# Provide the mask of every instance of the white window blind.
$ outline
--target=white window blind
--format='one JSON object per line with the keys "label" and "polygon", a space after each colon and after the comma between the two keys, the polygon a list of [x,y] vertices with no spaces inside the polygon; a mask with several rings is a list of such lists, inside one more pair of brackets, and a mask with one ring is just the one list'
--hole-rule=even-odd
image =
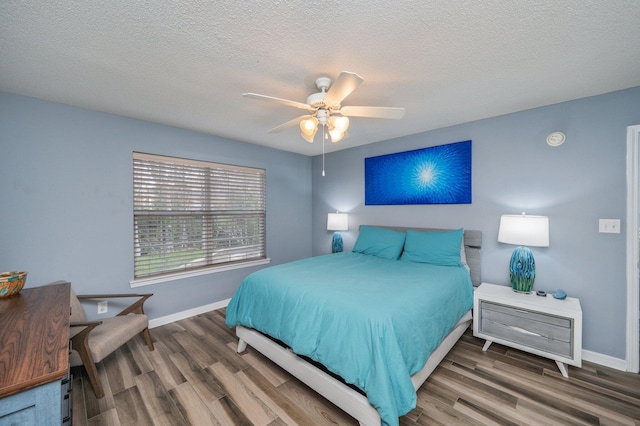
{"label": "white window blind", "polygon": [[134,186],[134,278],[141,278],[186,271],[207,267],[265,259],[266,241],[265,170],[259,169],[138,153],[133,153]]}

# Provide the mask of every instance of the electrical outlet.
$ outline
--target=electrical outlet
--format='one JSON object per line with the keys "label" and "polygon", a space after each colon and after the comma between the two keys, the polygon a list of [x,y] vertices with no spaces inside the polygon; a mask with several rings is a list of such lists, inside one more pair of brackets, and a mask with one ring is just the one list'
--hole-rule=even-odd
{"label": "electrical outlet", "polygon": [[99,301],[97,305],[97,313],[100,314],[104,314],[108,312],[108,301],[104,300],[106,301]]}
{"label": "electrical outlet", "polygon": [[620,219],[599,219],[599,233],[620,233]]}

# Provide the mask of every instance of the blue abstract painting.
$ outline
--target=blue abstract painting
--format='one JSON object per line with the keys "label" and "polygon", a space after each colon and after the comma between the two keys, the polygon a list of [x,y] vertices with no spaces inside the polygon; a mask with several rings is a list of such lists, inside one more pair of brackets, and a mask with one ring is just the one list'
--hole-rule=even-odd
{"label": "blue abstract painting", "polygon": [[455,143],[374,157],[365,158],[365,205],[433,204],[471,204],[471,184],[471,140]]}

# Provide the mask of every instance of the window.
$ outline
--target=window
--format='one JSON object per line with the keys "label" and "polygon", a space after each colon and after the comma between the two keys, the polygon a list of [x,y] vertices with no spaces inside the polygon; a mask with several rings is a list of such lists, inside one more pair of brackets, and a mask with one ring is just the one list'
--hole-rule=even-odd
{"label": "window", "polygon": [[138,153],[133,153],[134,191],[134,278],[139,279],[168,274],[265,259],[266,210],[265,205],[265,170],[259,169]]}

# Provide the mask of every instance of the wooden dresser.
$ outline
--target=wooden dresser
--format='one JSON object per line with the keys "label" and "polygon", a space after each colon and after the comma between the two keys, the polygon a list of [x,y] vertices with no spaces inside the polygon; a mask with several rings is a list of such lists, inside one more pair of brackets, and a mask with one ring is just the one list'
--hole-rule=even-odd
{"label": "wooden dresser", "polygon": [[4,299],[0,299],[0,425],[10,424],[29,425],[51,425],[70,424],[69,341],[70,297],[70,284],[65,282],[52,285],[24,289],[17,295]]}

